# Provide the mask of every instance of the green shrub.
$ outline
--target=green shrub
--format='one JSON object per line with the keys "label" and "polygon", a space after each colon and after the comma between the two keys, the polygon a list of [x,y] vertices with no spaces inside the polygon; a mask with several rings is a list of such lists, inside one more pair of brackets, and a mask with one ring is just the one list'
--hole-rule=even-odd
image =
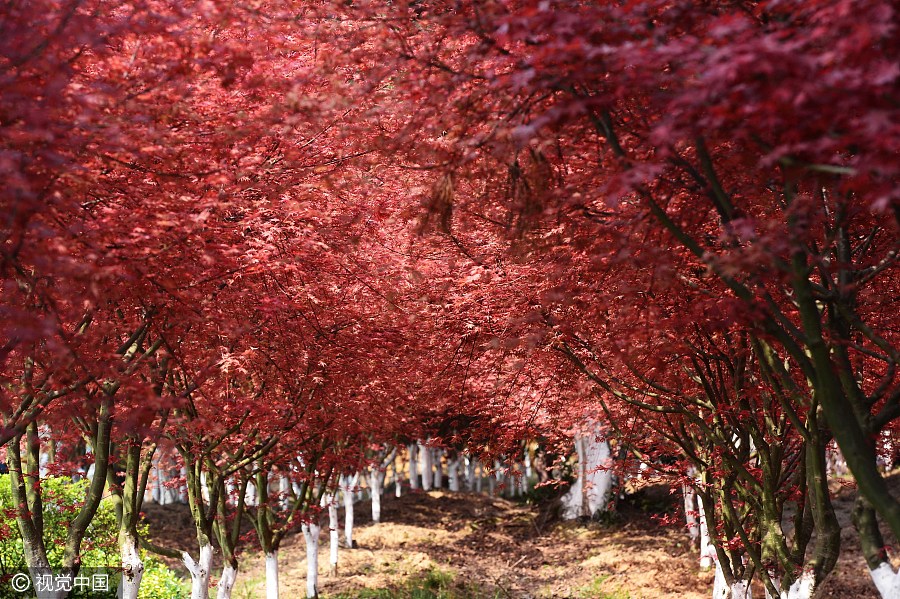
{"label": "green shrub", "polygon": [[[89,482],[85,479],[75,482],[67,477],[48,477],[41,480],[44,527],[44,542],[51,569],[61,568],[68,527],[83,503]],[[82,573],[89,576],[97,569],[109,568],[113,573],[109,579],[110,590],[108,594],[93,592],[84,593],[74,592],[69,595],[73,598],[88,597],[95,599],[116,596],[120,564],[120,559],[117,541],[117,524],[114,503],[110,498],[103,498],[88,528],[81,547]],[[0,599],[5,599],[4,590],[10,590],[7,581],[17,572],[27,571],[23,543],[15,516],[10,476],[4,473],[0,478]],[[186,596],[182,580],[154,556],[141,553],[145,568],[139,595],[140,599],[175,599]]]}
{"label": "green shrub", "polygon": [[189,596],[189,589],[185,589],[185,581],[178,576],[175,572],[151,555],[143,554],[142,558],[145,568],[139,591],[139,599],[178,599]]}
{"label": "green shrub", "polygon": [[[85,479],[74,482],[69,477],[47,477],[41,481],[43,505],[44,539],[48,559],[52,569],[61,567],[68,527],[83,503],[89,482]],[[112,500],[103,499],[88,528],[82,544],[82,566],[86,568],[117,568],[119,564],[116,515]],[[7,473],[0,476],[0,575],[6,576],[26,569],[23,544],[15,516],[15,503],[12,498],[11,479]]]}
{"label": "green shrub", "polygon": [[463,585],[456,583],[453,572],[435,567],[413,576],[400,585],[388,588],[374,589],[360,589],[350,593],[344,593],[332,596],[333,599],[494,599],[498,593],[488,593],[474,585]]}

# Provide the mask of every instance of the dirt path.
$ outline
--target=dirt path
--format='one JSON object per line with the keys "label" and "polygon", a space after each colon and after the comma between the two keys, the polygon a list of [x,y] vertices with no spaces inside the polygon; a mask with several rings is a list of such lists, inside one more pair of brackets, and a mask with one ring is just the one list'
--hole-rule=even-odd
{"label": "dirt path", "polygon": [[[662,526],[651,516],[672,502],[665,489],[657,488],[637,496],[621,507],[617,518],[611,524],[546,523],[546,516],[534,507],[478,494],[436,492],[409,494],[398,499],[387,495],[383,501],[383,523],[371,524],[368,501],[356,504],[356,549],[341,549],[338,576],[328,576],[328,530],[323,528],[320,558],[320,592],[323,599],[414,597],[509,599],[546,598],[642,599],[704,599],[711,596],[712,572],[701,572],[683,530],[677,526]],[[845,488],[839,492],[835,502],[843,528],[841,559],[819,596],[852,599],[877,598],[859,550],[859,545],[849,518],[855,491]],[[286,538],[279,556],[281,597],[298,598],[305,596],[305,544],[298,533]],[[169,539],[176,546],[188,547],[192,539],[189,513],[179,514],[179,506],[168,506],[149,513],[152,535]],[[243,554],[234,599],[247,599],[266,596],[262,555],[252,552]],[[411,581],[442,591],[424,595],[412,593]]]}
{"label": "dirt path", "polygon": [[[357,504],[356,550],[341,549],[338,577],[326,576],[328,555],[326,535],[320,553],[320,591],[323,597],[357,597],[367,589],[396,589],[396,596],[405,596],[401,588],[406,579],[422,579],[437,570],[453,581],[446,597],[493,597],[676,598],[695,599],[708,597],[712,581],[711,573],[701,573],[680,529],[661,527],[644,515],[626,515],[623,521],[610,526],[565,524],[541,525],[542,516],[532,507],[478,494],[432,492],[404,496],[399,499],[385,498],[382,523],[375,525],[368,520],[368,502]],[[303,597],[306,567],[302,538],[295,536],[288,539],[279,556],[283,574],[282,591],[286,597]],[[240,575],[242,596],[264,596],[264,576],[260,559],[247,555],[248,570]]]}

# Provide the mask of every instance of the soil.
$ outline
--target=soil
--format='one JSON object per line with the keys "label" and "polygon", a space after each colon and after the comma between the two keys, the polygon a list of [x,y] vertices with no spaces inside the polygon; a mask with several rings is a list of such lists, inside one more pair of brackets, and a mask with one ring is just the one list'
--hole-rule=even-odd
{"label": "soil", "polygon": [[[399,589],[408,581],[437,569],[453,577],[451,597],[500,598],[696,599],[711,597],[713,573],[699,570],[697,557],[682,526],[661,525],[659,515],[674,512],[681,497],[671,496],[667,487],[648,487],[627,498],[608,522],[560,522],[551,517],[546,508],[479,494],[437,491],[411,493],[397,499],[387,492],[382,502],[382,523],[371,523],[369,501],[356,503],[354,536],[359,547],[340,550],[338,575],[328,575],[328,528],[324,525],[321,543],[319,589],[321,597],[355,597],[365,589]],[[836,485],[836,506],[843,529],[841,558],[818,596],[822,597],[873,599],[878,597],[870,579],[850,519],[856,490]],[[151,537],[169,547],[196,547],[187,506],[145,506]],[[305,597],[305,544],[301,534],[287,535],[279,553],[281,597]],[[265,597],[264,566],[262,554],[253,551],[243,553],[234,598]],[[169,563],[184,572],[184,567],[171,559]],[[900,488],[900,475],[890,481]],[[761,588],[754,595],[763,596]]]}

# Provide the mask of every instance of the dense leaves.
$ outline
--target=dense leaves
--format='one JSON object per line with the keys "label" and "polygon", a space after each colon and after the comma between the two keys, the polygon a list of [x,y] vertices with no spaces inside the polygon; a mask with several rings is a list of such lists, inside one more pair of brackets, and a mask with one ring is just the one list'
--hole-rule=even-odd
{"label": "dense leaves", "polygon": [[[900,218],[897,9],[891,2],[831,0],[748,2],[417,2],[377,3],[55,2],[35,0],[7,7],[0,17],[0,169],[2,303],[0,307],[0,436],[14,459],[33,422],[49,428],[58,444],[55,470],[84,468],[85,442],[103,446],[131,481],[118,490],[125,519],[139,512],[142,485],[157,450],[184,464],[200,545],[235,521],[241,488],[258,487],[264,521],[271,477],[290,479],[289,491],[272,492],[272,517],[261,539],[309,519],[339,474],[364,468],[367,449],[422,439],[491,456],[518,452],[523,440],[538,439],[556,450],[581,425],[603,419],[623,452],[657,464],[672,483],[695,485],[704,500],[729,584],[755,570],[770,592],[789,588],[805,567],[820,581],[834,565],[828,489],[818,487],[830,438],[843,449],[863,496],[900,535],[900,509],[876,467],[900,416],[897,253]],[[802,515],[797,527],[816,528],[816,546],[807,557],[808,537],[775,544],[788,502]],[[34,442],[26,444],[22,477],[37,483]],[[22,506],[40,505],[35,492],[22,485]],[[77,568],[78,534],[73,532],[70,560]]]}

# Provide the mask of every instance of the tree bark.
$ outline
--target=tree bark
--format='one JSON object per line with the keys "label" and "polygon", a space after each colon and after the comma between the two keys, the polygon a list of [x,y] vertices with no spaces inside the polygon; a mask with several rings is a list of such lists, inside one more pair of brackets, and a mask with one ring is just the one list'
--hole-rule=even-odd
{"label": "tree bark", "polygon": [[353,487],[355,487],[358,481],[358,473],[352,477],[346,476],[342,476],[341,481],[341,489],[345,511],[344,528],[344,532],[345,544],[347,548],[353,548],[354,504],[354,498]]}
{"label": "tree bark", "polygon": [[454,452],[452,457],[448,463],[448,487],[450,491],[455,492],[460,491],[460,478],[459,474],[460,464],[460,453]]}
{"label": "tree bark", "polygon": [[318,570],[318,552],[320,527],[317,521],[303,524],[303,532],[306,543],[307,573],[307,583],[306,598],[317,598]]}
{"label": "tree bark", "polygon": [[233,589],[236,582],[237,570],[233,565],[226,561],[223,566],[223,570],[217,588],[217,599],[230,599],[232,595]]}
{"label": "tree bark", "polygon": [[419,467],[421,478],[421,486],[424,491],[430,491],[432,488],[433,479],[431,450],[421,441],[418,443]]}
{"label": "tree bark", "polygon": [[369,484],[371,495],[372,518],[375,523],[381,522],[381,499],[385,474],[377,469],[372,469],[369,474]]}
{"label": "tree bark", "polygon": [[870,502],[863,496],[859,494],[853,514],[853,522],[858,532],[863,553],[872,579],[882,599],[900,599],[900,572],[895,571],[885,551],[885,544],[876,517],[875,511]]}
{"label": "tree bark", "polygon": [[409,476],[410,488],[413,490],[417,490],[421,487],[419,486],[418,467],[418,447],[415,443],[408,445],[408,454]]}
{"label": "tree bark", "polygon": [[442,459],[444,452],[440,449],[432,449],[431,451],[433,458],[434,473],[433,484],[434,489],[439,490],[443,488],[443,478]]}
{"label": "tree bark", "polygon": [[729,585],[726,580],[722,569],[717,561],[716,566],[713,593],[713,599],[753,599],[750,581],[741,579],[735,581]]}
{"label": "tree bark", "polygon": [[208,599],[208,593],[209,581],[212,563],[213,547],[208,543],[200,545],[199,559],[196,562],[186,551],[182,555],[182,560],[191,576],[191,599]]}
{"label": "tree bark", "polygon": [[278,599],[279,595],[279,578],[278,555],[278,549],[265,553],[266,585],[266,599]]}
{"label": "tree bark", "polygon": [[326,500],[328,504],[329,524],[330,572],[332,576],[336,576],[338,568],[339,548],[339,522],[337,502],[334,494],[329,494]]}

